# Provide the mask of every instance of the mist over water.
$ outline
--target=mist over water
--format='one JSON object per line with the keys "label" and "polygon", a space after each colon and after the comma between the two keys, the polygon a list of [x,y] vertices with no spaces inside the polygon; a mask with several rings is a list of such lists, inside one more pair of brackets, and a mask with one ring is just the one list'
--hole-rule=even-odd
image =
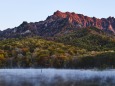
{"label": "mist over water", "polygon": [[74,70],[58,69],[0,69],[0,86],[115,86],[115,70],[106,70],[102,71],[90,70]]}

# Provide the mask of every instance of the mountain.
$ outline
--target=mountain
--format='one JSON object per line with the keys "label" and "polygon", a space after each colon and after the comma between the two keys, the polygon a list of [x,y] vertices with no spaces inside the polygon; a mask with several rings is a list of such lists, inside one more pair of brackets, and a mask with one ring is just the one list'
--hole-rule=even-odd
{"label": "mountain", "polygon": [[107,33],[111,34],[115,34],[115,18],[113,17],[105,18],[97,19],[99,18],[85,16],[81,14],[77,14],[73,12],[74,13],[66,12],[57,11],[52,15],[47,17],[47,19],[43,21],[33,23],[29,23],[25,21],[22,24],[17,27],[9,29],[3,30],[5,31],[0,31],[0,37],[3,38],[15,38],[29,36],[43,36],[47,37],[58,36],[68,33],[75,31],[80,28],[82,28],[95,27]]}
{"label": "mountain", "polygon": [[53,15],[49,16],[48,16],[46,20],[33,23],[29,23],[25,21],[17,27],[7,29],[3,31],[0,31],[0,39],[7,39],[5,40],[0,40],[0,68],[26,68],[30,67],[41,68],[115,68],[115,35],[115,18],[112,17],[99,19],[98,18],[85,16],[81,14],[77,14],[68,12],[64,12],[56,11]]}

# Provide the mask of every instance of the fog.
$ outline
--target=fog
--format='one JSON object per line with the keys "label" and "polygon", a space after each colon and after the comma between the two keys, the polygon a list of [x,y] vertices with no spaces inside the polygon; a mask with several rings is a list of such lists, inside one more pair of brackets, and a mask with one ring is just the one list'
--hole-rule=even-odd
{"label": "fog", "polygon": [[83,70],[79,69],[79,70],[56,69],[0,69],[0,86],[115,86],[115,70],[105,70],[101,71],[97,70]]}

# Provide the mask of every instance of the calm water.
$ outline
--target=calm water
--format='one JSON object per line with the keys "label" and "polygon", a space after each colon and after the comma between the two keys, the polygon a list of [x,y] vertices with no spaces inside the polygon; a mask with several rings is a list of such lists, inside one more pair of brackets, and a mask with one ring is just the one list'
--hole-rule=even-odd
{"label": "calm water", "polygon": [[43,70],[39,69],[0,69],[0,86],[115,86],[115,70],[106,70],[102,71],[90,70],[70,70],[62,69],[64,70],[56,69],[41,69]]}

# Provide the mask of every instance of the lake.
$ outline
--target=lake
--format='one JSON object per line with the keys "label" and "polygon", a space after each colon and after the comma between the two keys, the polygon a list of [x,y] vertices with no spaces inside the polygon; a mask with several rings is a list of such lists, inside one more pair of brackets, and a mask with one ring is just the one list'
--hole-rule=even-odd
{"label": "lake", "polygon": [[115,86],[115,71],[114,69],[108,70],[102,70],[104,71],[98,70],[87,70],[79,69],[75,70],[71,69],[0,69],[0,86]]}

